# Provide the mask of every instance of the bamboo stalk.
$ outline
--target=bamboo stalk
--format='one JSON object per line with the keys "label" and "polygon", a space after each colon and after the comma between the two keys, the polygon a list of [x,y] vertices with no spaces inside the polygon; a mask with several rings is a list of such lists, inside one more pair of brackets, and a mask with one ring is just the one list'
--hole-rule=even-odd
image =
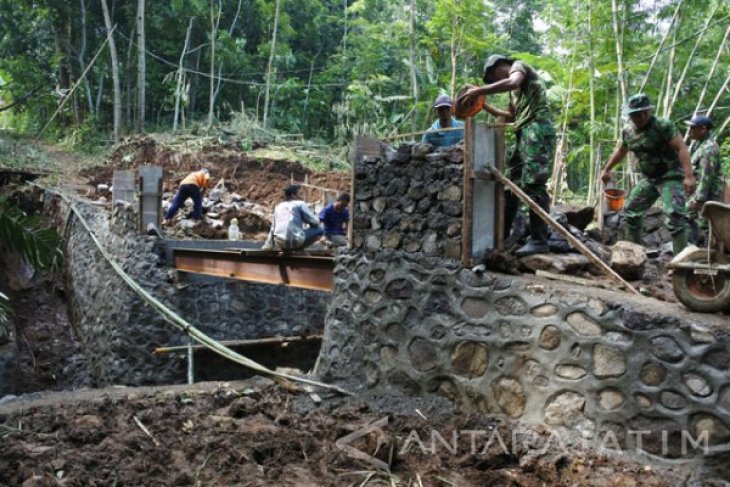
{"label": "bamboo stalk", "polygon": [[[261,345],[280,344],[294,342],[321,341],[324,337],[321,335],[313,335],[309,336],[301,337],[296,336],[290,337],[270,337],[258,339],[220,340],[218,343],[229,347],[233,346],[237,346],[241,347]],[[153,354],[164,354],[187,350],[189,345],[181,345],[179,346],[159,347],[154,349]],[[201,345],[193,345],[191,349],[198,350],[208,347]]]}
{"label": "bamboo stalk", "polygon": [[715,108],[721,96],[727,88],[730,81],[730,68],[728,68],[728,72],[727,76],[721,86],[707,111],[706,115],[710,117]]}
{"label": "bamboo stalk", "polygon": [[103,50],[111,35],[116,28],[116,24],[109,32],[107,36],[95,55],[67,95],[48,121],[42,128],[36,136],[35,141],[39,141],[40,137],[55,118],[63,107],[68,99],[70,99],[72,94],[79,85],[95,62],[96,60]]}
{"label": "bamboo stalk", "polygon": [[269,369],[219,343],[199,330],[144,289],[126,273],[104,248],[74,203],[65,195],[61,193],[55,193],[60,196],[83,226],[100,252],[121,279],[141,298],[154,309],[160,313],[163,319],[218,354],[232,361],[269,376],[283,378],[335,391],[345,395],[353,395],[352,393],[337,386],[305,378],[277,372]]}
{"label": "bamboo stalk", "polygon": [[651,61],[650,65],[640,86],[639,90],[640,94],[644,89],[658,57],[669,34],[671,32],[684,0],[680,0],[676,7],[669,26],[662,39]]}
{"label": "bamboo stalk", "polygon": [[694,45],[688,57],[673,94],[667,115],[670,116],[673,107],[678,97],[687,73],[697,50],[712,19],[719,7],[719,2],[717,2],[714,8],[709,15],[701,32],[698,36]]}
{"label": "bamboo stalk", "polygon": [[544,221],[551,227],[565,238],[572,246],[587,258],[595,265],[602,270],[613,280],[630,291],[635,294],[640,294],[639,292],[599,258],[569,231],[552,218],[549,214],[528,196],[513,182],[507,178],[498,170],[492,166],[487,166],[487,169],[492,173],[496,180],[509,187],[513,194],[524,202]]}
{"label": "bamboo stalk", "polygon": [[[434,130],[427,130],[407,133],[399,134],[394,135],[383,138],[379,140],[386,141],[395,140],[414,136],[421,135],[431,132],[445,132],[461,130],[465,130],[465,127],[452,127],[450,128]],[[491,128],[498,128],[511,127],[515,124],[511,123],[506,123],[502,124],[486,124],[486,127]]]}

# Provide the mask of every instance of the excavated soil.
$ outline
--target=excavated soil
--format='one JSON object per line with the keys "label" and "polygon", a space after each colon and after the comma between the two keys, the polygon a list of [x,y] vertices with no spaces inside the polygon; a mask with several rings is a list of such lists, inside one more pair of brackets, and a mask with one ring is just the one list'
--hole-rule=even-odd
{"label": "excavated soil", "polygon": [[[293,395],[264,379],[231,385],[210,383],[166,389],[122,389],[79,393],[76,399],[57,396],[0,405],[0,484],[31,486],[173,485],[314,486],[417,485],[430,486],[674,486],[684,484],[686,476],[679,468],[662,470],[596,453],[567,452],[544,431],[530,431],[530,441],[523,441],[528,433],[484,416],[447,413],[449,406],[421,398],[401,400],[344,399],[333,398],[316,405],[307,394]],[[379,420],[381,428],[344,443],[385,463],[390,472],[376,468],[375,464],[351,456],[336,441]],[[431,441],[434,430],[448,443],[453,431],[482,431],[473,448],[468,436],[460,439],[452,452],[442,443]],[[414,440],[420,438],[426,451]]]}

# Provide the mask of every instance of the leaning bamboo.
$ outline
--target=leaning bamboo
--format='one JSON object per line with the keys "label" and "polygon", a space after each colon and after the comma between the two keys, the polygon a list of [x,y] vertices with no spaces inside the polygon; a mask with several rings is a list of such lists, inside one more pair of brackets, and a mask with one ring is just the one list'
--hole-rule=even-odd
{"label": "leaning bamboo", "polygon": [[715,108],[718,102],[723,93],[726,91],[730,82],[730,68],[728,68],[728,72],[727,76],[720,87],[713,101],[707,111],[707,116],[710,117]]}
{"label": "leaning bamboo", "polygon": [[667,116],[670,116],[674,105],[678,97],[687,73],[706,31],[719,6],[719,2],[717,2],[713,10],[712,10],[707,18],[704,26],[697,38],[695,43],[688,57],[679,79],[675,87],[671,100]]}
{"label": "leaning bamboo", "polygon": [[335,391],[347,395],[353,394],[337,386],[297,376],[273,371],[221,344],[199,330],[165,305],[140,286],[137,282],[132,279],[111,256],[101,244],[81,213],[73,202],[65,195],[58,193],[81,223],[102,255],[125,283],[150,306],[161,314],[164,320],[176,327],[197,341],[216,353],[232,361],[267,375],[299,382]]}
{"label": "leaning bamboo", "polygon": [[640,86],[639,93],[643,92],[644,89],[659,55],[662,50],[664,44],[669,34],[672,30],[674,23],[678,15],[684,0],[680,0],[676,7],[670,23],[651,61],[650,65]]}
{"label": "leaning bamboo", "polygon": [[[227,340],[222,340],[218,343],[230,347],[245,347],[265,345],[272,345],[298,342],[321,341],[324,337],[321,335],[312,335],[310,336],[274,337],[255,339]],[[153,354],[164,354],[188,350],[189,345],[181,345],[179,346],[159,347],[154,349]],[[203,345],[194,345],[191,349],[196,350],[207,348]]]}
{"label": "leaning bamboo", "polygon": [[529,206],[532,211],[536,213],[539,217],[559,233],[577,250],[591,261],[595,265],[602,270],[613,280],[621,286],[636,294],[641,294],[589,249],[569,231],[555,220],[542,208],[528,196],[513,182],[506,177],[497,169],[491,166],[486,166],[497,181],[508,187],[513,193],[517,197]]}
{"label": "leaning bamboo", "polygon": [[101,53],[114,30],[116,27],[115,25],[109,32],[107,37],[102,44],[95,55],[79,78],[48,121],[42,128],[36,136],[35,140],[37,141],[61,110],[65,104],[67,100],[71,98],[72,94],[79,85],[95,62],[98,57]]}

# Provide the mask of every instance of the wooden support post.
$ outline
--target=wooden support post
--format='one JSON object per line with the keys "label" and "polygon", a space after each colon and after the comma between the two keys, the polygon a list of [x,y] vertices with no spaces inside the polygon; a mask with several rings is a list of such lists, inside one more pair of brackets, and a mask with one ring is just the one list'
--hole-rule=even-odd
{"label": "wooden support post", "polygon": [[592,252],[565,228],[556,221],[542,208],[528,196],[514,183],[507,178],[498,170],[494,167],[488,167],[496,179],[503,184],[509,187],[514,194],[529,206],[532,211],[533,211],[551,227],[560,234],[577,250],[591,261],[595,265],[602,270],[613,280],[621,286],[638,295],[639,292]]}

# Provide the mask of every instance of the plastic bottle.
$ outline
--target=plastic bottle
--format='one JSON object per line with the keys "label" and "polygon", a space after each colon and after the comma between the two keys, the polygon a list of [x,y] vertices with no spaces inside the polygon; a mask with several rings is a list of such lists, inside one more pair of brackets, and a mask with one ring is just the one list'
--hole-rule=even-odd
{"label": "plastic bottle", "polygon": [[238,224],[238,219],[234,218],[230,221],[230,225],[228,231],[228,240],[238,240],[240,237],[240,232]]}

